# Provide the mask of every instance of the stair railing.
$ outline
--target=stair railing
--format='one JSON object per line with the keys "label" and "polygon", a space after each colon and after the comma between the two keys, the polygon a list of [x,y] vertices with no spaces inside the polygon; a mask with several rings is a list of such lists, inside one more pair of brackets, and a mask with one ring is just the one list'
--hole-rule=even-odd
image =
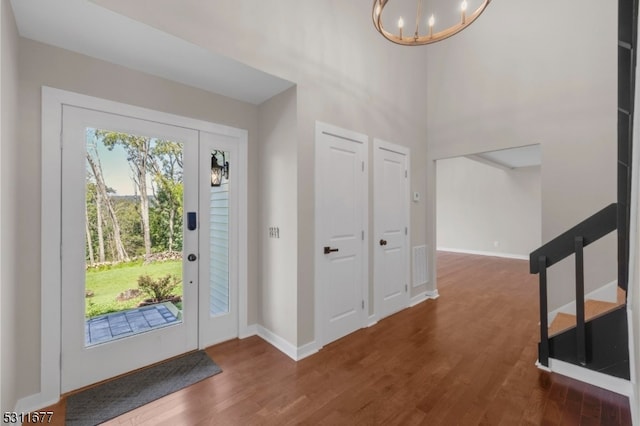
{"label": "stair railing", "polygon": [[577,359],[584,366],[587,362],[587,353],[585,331],[584,292],[584,247],[596,241],[617,229],[617,203],[612,203],[530,254],[530,273],[539,274],[540,290],[540,340],[538,362],[544,366],[549,367],[548,307],[547,302],[548,285],[547,280],[547,269],[570,255],[575,254],[576,294],[576,334],[578,352]]}

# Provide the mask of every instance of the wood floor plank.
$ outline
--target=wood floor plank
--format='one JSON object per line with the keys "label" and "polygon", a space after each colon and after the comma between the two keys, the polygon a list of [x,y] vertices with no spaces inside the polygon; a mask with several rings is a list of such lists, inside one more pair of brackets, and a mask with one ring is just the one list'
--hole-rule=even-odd
{"label": "wood floor plank", "polygon": [[[125,414],[107,423],[113,425],[355,425],[522,425],[631,424],[629,405],[627,398],[560,376],[543,372],[535,367],[539,331],[537,277],[529,275],[527,261],[449,253],[438,253],[438,287],[441,298],[427,301],[382,320],[375,326],[360,330],[323,348],[320,352],[296,363],[257,336],[231,341],[208,348],[207,352],[223,369],[222,373]],[[51,408],[55,412],[53,424],[64,424],[65,399]]]}

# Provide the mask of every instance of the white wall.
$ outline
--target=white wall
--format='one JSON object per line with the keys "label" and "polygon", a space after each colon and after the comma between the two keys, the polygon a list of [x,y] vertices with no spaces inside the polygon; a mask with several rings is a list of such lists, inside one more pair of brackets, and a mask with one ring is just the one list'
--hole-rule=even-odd
{"label": "white wall", "polygon": [[437,160],[437,249],[452,249],[464,252],[483,252],[497,255],[518,256],[528,259],[529,253],[540,246],[541,222],[540,166],[527,167],[510,170],[505,170],[483,164],[464,157]]}
{"label": "white wall", "polygon": [[[629,333],[631,360],[631,379],[634,393],[630,400],[634,424],[640,424],[640,215],[638,211],[638,201],[640,193],[640,184],[638,167],[640,167],[638,149],[640,137],[640,126],[637,119],[634,124],[634,151],[632,193],[632,203],[630,238],[630,266],[628,296]],[[640,103],[636,92],[636,112]]]}
{"label": "white wall", "polygon": [[235,127],[248,130],[249,135],[248,202],[249,269],[248,274],[248,324],[254,324],[257,319],[257,209],[257,183],[258,179],[257,136],[258,115],[256,106],[230,99],[67,51],[24,39],[19,40],[19,96],[18,143],[9,145],[17,150],[13,162],[21,167],[13,169],[7,183],[14,187],[16,182],[20,182],[20,194],[9,198],[13,207],[21,214],[11,224],[20,238],[10,250],[5,251],[3,234],[3,262],[7,253],[28,253],[28,256],[8,257],[15,266],[15,275],[20,278],[15,294],[22,307],[16,314],[16,324],[20,324],[18,340],[14,349],[20,356],[13,370],[20,379],[17,385],[17,397],[24,397],[38,393],[40,377],[40,221],[40,197],[41,161],[48,161],[41,157],[41,86],[46,85],[62,89]]}
{"label": "white wall", "polygon": [[[640,85],[636,84],[634,112],[635,116],[633,127],[632,176],[631,198],[630,202],[631,210],[629,237],[630,249],[630,266],[627,299],[628,303],[630,352],[631,377],[634,393],[630,399],[630,405],[632,410],[633,422],[636,425],[640,424],[640,210],[640,121],[637,116],[640,106]],[[636,67],[636,82],[640,81],[640,68]]]}
{"label": "white wall", "polygon": [[[317,120],[407,146],[412,150],[412,190],[426,194],[426,93],[425,88],[427,51],[423,49],[402,48],[383,39],[374,29],[371,20],[371,1],[352,1],[334,0],[315,2],[292,0],[269,2],[257,0],[220,0],[215,2],[159,0],[153,1],[153,13],[149,13],[149,3],[123,0],[96,0],[99,4],[221,54],[296,83],[298,132],[297,137],[298,161],[297,194],[291,194],[297,206],[297,300],[298,346],[314,341],[314,225],[314,129]],[[426,202],[411,205],[411,245],[426,244],[427,218]],[[425,291],[426,286],[412,289],[413,294]]]}
{"label": "white wall", "polygon": [[[577,0],[558,2],[547,0],[533,2],[515,1],[493,1],[479,20],[457,36],[432,46],[428,53],[427,83],[429,156],[432,160],[537,143],[542,145],[542,243],[546,242],[616,200],[617,80],[617,4],[613,2],[584,2]],[[617,278],[615,235],[586,249],[586,290],[590,291]],[[549,270],[549,308],[554,309],[573,300],[574,267],[570,259]],[[435,213],[434,186],[430,186],[429,211]],[[428,176],[435,180],[434,163],[430,160]],[[431,226],[429,240],[435,242],[435,227]]]}
{"label": "white wall", "polygon": [[[632,354],[632,362],[634,366],[631,371],[632,375],[631,378],[632,382],[635,386],[635,393],[630,400],[631,406],[635,407],[634,412],[634,420],[635,424],[640,424],[640,271],[637,266],[640,266],[640,252],[637,251],[640,246],[640,234],[636,233],[636,268],[630,277],[629,286],[628,301],[630,308],[630,350]],[[636,186],[636,191],[638,190],[638,186]],[[640,129],[636,128],[635,132]],[[636,179],[636,185],[638,184]]]}
{"label": "white wall", "polygon": [[[260,105],[258,109],[258,131],[260,136],[259,153],[259,227],[259,269],[258,292],[259,297],[258,314],[258,321],[261,326],[296,346],[297,342],[297,310],[297,213],[296,198],[290,195],[297,193],[297,153],[296,88],[293,87]],[[279,227],[279,238],[269,238],[269,227]]]}
{"label": "white wall", "polygon": [[0,7],[1,54],[0,65],[0,88],[1,94],[0,123],[0,250],[2,254],[0,258],[0,369],[2,377],[0,381],[0,408],[2,413],[12,411],[19,396],[17,387],[21,377],[17,369],[18,358],[22,355],[18,348],[17,312],[21,310],[31,311],[23,303],[18,304],[17,294],[20,283],[18,282],[19,270],[16,266],[20,257],[31,257],[29,256],[18,256],[17,245],[17,233],[14,225],[16,221],[18,209],[15,203],[19,191],[26,189],[14,179],[17,166],[17,144],[18,66],[18,34],[9,0],[1,0]]}

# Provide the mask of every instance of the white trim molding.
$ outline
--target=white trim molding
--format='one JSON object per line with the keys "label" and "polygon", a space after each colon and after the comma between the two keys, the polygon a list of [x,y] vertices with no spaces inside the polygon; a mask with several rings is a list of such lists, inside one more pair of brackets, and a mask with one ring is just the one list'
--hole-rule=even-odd
{"label": "white trim molding", "polygon": [[368,316],[368,323],[367,327],[371,327],[376,325],[378,323],[378,319],[376,314],[375,314]]}
{"label": "white trim molding", "polygon": [[317,347],[316,340],[308,343],[301,346],[297,347],[296,354],[296,360],[299,361],[312,355],[319,351],[318,345]]}
{"label": "white trim molding", "polygon": [[297,347],[291,343],[287,340],[261,325],[257,325],[257,335],[293,360],[297,362]]}
{"label": "white trim molding", "polygon": [[319,349],[315,341],[313,341],[302,346],[298,347],[294,345],[287,340],[261,325],[257,325],[256,328],[258,336],[286,355],[294,361],[298,361],[314,354],[318,352]]}
{"label": "white trim molding", "polygon": [[631,397],[633,394],[633,389],[630,381],[618,378],[581,367],[562,361],[551,358],[549,360],[549,369],[538,367],[541,369],[569,377],[570,378],[608,390],[624,396]]}
{"label": "white trim molding", "polygon": [[416,306],[428,300],[434,299],[432,300],[438,299],[439,295],[437,290],[434,291],[425,291],[411,297],[409,306],[412,307]]}

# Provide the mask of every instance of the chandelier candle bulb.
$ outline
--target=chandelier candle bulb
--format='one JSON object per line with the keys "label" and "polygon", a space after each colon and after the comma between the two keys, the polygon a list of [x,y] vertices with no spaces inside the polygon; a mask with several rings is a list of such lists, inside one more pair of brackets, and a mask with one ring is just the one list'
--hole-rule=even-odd
{"label": "chandelier candle bulb", "polygon": [[465,24],[466,16],[466,11],[468,6],[466,0],[463,0],[462,4],[461,5],[461,18],[462,24]]}
{"label": "chandelier candle bulb", "polygon": [[435,19],[433,13],[428,20],[429,30],[429,37],[432,38],[433,36],[433,28],[435,23]]}
{"label": "chandelier candle bulb", "polygon": [[398,21],[399,35],[400,39],[402,39],[403,35],[404,20],[401,16]]}

